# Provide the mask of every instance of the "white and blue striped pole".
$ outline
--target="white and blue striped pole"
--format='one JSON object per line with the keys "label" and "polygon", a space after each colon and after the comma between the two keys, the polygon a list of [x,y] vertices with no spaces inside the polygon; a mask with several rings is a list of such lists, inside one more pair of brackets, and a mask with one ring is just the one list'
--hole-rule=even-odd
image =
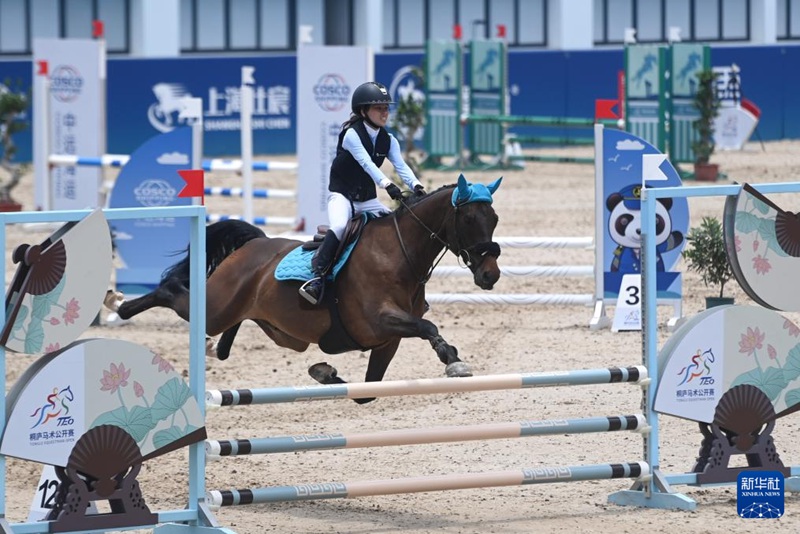
{"label": "white and blue striped pole", "polygon": [[644,433],[648,428],[643,414],[599,417],[576,419],[541,420],[473,425],[402,429],[356,434],[335,433],[270,437],[265,438],[223,440],[205,440],[206,457],[212,461],[227,456],[282,453],[295,451],[345,449],[390,446],[399,446],[497,439],[507,439],[559,434],[575,434],[638,430]]}
{"label": "white and blue striped pole", "polygon": [[368,496],[496,487],[579,481],[630,478],[638,478],[648,475],[650,470],[646,462],[623,463],[556,467],[538,467],[483,473],[468,473],[396,479],[334,483],[324,483],[244,489],[212,490],[207,493],[206,500],[211,506],[228,506],[277,502],[363,497]]}
{"label": "white and blue striped pole", "polygon": [[[296,198],[296,191],[285,189],[257,189],[252,191],[253,198],[287,198],[291,199]],[[245,195],[243,188],[235,187],[206,187],[204,191],[206,196],[242,197]]]}
{"label": "white and blue striped pole", "polygon": [[307,386],[227,390],[210,390],[206,392],[206,404],[210,406],[227,406],[251,404],[266,404],[342,398],[350,399],[394,396],[522,389],[539,387],[623,383],[641,383],[648,377],[647,369],[643,366],[593,369],[521,374],[506,374],[468,377],[455,379],[443,378]]}
{"label": "white and blue striped pole", "polygon": [[[253,218],[252,224],[259,226],[278,225],[293,226],[296,220],[292,217],[284,217],[280,216],[268,217],[259,216]],[[206,219],[207,223],[212,223],[227,220],[244,220],[243,215],[207,214]]]}
{"label": "white and blue striped pole", "polygon": [[[48,155],[48,163],[52,166],[81,166],[104,167],[123,167],[130,159],[129,155],[108,154],[98,157],[91,157],[63,154]],[[220,171],[241,172],[243,167],[242,159],[215,159],[203,159],[200,166],[205,172]],[[266,161],[254,161],[251,168],[255,171],[290,170],[297,170],[298,164],[294,162]]]}

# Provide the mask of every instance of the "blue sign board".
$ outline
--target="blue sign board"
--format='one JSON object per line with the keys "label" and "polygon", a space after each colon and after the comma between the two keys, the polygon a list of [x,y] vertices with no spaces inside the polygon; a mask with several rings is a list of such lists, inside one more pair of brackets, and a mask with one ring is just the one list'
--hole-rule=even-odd
{"label": "blue sign board", "polygon": [[147,59],[108,61],[108,134],[107,143],[110,152],[128,154],[147,139],[159,133],[168,132],[184,123],[178,117],[180,96],[190,96],[203,98],[204,156],[237,156],[241,154],[240,139],[240,102],[241,68],[246,65],[254,67],[253,150],[255,154],[292,154],[296,152],[296,60],[294,56],[242,57]]}
{"label": "blue sign board", "polygon": [[[641,274],[641,203],[640,199],[643,169],[643,154],[662,154],[655,147],[635,135],[620,130],[605,128],[603,132],[603,189],[601,201],[604,207],[603,265],[604,277],[604,298],[617,299],[624,274]],[[673,270],[684,247],[689,221],[688,203],[686,198],[660,199],[657,207],[656,244],[657,262],[656,269],[658,298],[681,298],[681,282],[680,273]],[[648,182],[648,186],[681,186],[681,179],[673,166],[665,159],[660,168],[666,179],[656,183]]]}
{"label": "blue sign board", "polygon": [[[192,198],[177,196],[186,184],[177,171],[191,168],[192,154],[192,127],[184,126],[151,138],[136,150],[118,175],[109,202],[109,208],[135,208],[192,205]],[[184,218],[146,218],[114,221],[112,225],[114,241],[124,267],[117,270],[116,279],[117,289],[129,295],[140,295],[151,291],[159,282],[164,269],[179,261],[189,242],[189,221]]]}

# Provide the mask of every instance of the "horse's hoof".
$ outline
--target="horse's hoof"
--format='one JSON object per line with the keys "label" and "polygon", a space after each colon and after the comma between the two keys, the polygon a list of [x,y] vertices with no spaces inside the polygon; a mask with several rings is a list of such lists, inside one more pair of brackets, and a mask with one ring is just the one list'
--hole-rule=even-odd
{"label": "horse's hoof", "polygon": [[217,344],[214,339],[210,337],[206,337],[205,349],[206,357],[218,357],[217,352]]}
{"label": "horse's hoof", "polygon": [[446,377],[469,377],[473,376],[471,371],[468,365],[464,362],[459,361],[446,365]]}
{"label": "horse's hoof", "polygon": [[321,362],[313,365],[308,369],[308,373],[313,379],[322,384],[328,384],[332,380],[336,378],[338,373],[337,370],[325,362]]}
{"label": "horse's hoof", "polygon": [[112,290],[108,290],[104,298],[103,303],[107,308],[113,312],[118,312],[120,306],[124,301],[124,295],[120,292]]}

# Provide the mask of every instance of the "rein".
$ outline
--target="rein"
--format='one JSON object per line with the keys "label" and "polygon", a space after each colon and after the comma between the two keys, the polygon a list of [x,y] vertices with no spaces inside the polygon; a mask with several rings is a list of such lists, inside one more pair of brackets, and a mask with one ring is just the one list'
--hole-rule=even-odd
{"label": "rein", "polygon": [[[442,251],[433,263],[426,274],[418,280],[418,286],[424,285],[430,278],[434,269],[443,258],[449,248],[448,244],[439,235],[449,218],[449,215],[443,222],[438,231],[434,232],[411,210],[404,200],[400,200],[401,203],[412,216],[429,234],[429,239],[436,239],[445,246]],[[400,231],[398,221],[397,212],[394,213],[393,221],[398,239],[403,253],[413,273],[414,265],[412,260],[409,255]]]}

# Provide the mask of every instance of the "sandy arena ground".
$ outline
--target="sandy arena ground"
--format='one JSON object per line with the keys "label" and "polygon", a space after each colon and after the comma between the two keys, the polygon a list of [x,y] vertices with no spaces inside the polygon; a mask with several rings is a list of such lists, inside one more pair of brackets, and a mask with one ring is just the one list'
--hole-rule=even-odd
{"label": "sandy arena ground", "polygon": [[[698,501],[697,512],[681,512],[616,507],[607,503],[608,494],[629,487],[628,479],[334,500],[223,508],[216,513],[221,523],[241,534],[278,533],[479,533],[666,532],[725,533],[732,531],[800,531],[800,502],[797,495],[786,495],[786,515],[780,520],[745,520],[737,517],[735,488],[679,488]],[[207,416],[209,437],[222,439],[337,432],[360,432],[418,427],[630,414],[640,411],[640,390],[633,385],[571,387],[382,399],[363,406],[346,400],[212,410]],[[642,439],[638,434],[610,433],[286,454],[235,458],[209,464],[206,484],[211,490],[320,482],[341,482],[434,474],[478,472],[542,466],[576,465],[641,460]],[[641,362],[641,335],[637,332],[589,331],[591,308],[580,306],[491,306],[435,305],[428,315],[478,375],[626,366]],[[528,163],[524,171],[508,171],[494,201],[500,220],[495,236],[593,236],[594,176],[591,166]],[[306,368],[322,360],[332,363],[347,380],[360,381],[366,369],[367,354],[326,355],[314,347],[301,354],[278,348],[253,324],[243,325],[229,361],[206,360],[208,389],[313,384]],[[179,372],[188,372],[188,326],[169,310],[153,310],[120,327],[92,327],[84,336],[118,338],[138,342],[168,359]],[[758,183],[795,180],[800,167],[799,142],[751,143],[745,151],[716,154],[713,158],[732,181]],[[186,505],[187,461],[185,449],[145,463],[139,479],[151,511],[181,509]],[[661,468],[668,473],[685,472],[692,467],[701,439],[696,423],[666,417],[662,419]],[[386,376],[387,380],[440,377],[444,369],[426,341],[405,339]],[[24,521],[42,469],[38,465],[9,458],[7,480],[7,513],[12,522]],[[539,250],[507,248],[500,258],[502,265],[590,265],[593,261],[592,250]],[[591,280],[564,278],[500,278],[495,293],[592,293]],[[785,464],[800,465],[797,415],[779,421],[774,435]],[[694,273],[685,273],[683,315],[690,316],[704,309],[704,297],[713,295]],[[26,232],[20,226],[9,228],[6,284],[14,273],[9,254],[17,244],[38,242],[48,234]],[[722,216],[723,198],[689,199],[692,223],[707,215]],[[479,291],[468,278],[432,279],[428,292]],[[257,187],[293,188],[297,177],[288,171],[257,174]],[[256,214],[294,216],[294,202],[287,200],[256,201]],[[7,389],[34,358],[8,354]],[[429,190],[455,181],[457,172],[425,172],[423,180]],[[210,212],[241,213],[237,200],[213,198],[207,201]],[[33,206],[32,177],[15,194],[28,210]],[[208,185],[238,185],[234,175],[208,176]],[[658,335],[662,344],[670,335],[665,325],[671,309],[662,308]],[[734,281],[728,286],[738,305],[752,304]],[[500,172],[468,172],[469,180],[489,182]],[[786,314],[798,323],[799,314]],[[456,264],[450,255],[444,263]],[[272,235],[289,229],[275,228]]]}

